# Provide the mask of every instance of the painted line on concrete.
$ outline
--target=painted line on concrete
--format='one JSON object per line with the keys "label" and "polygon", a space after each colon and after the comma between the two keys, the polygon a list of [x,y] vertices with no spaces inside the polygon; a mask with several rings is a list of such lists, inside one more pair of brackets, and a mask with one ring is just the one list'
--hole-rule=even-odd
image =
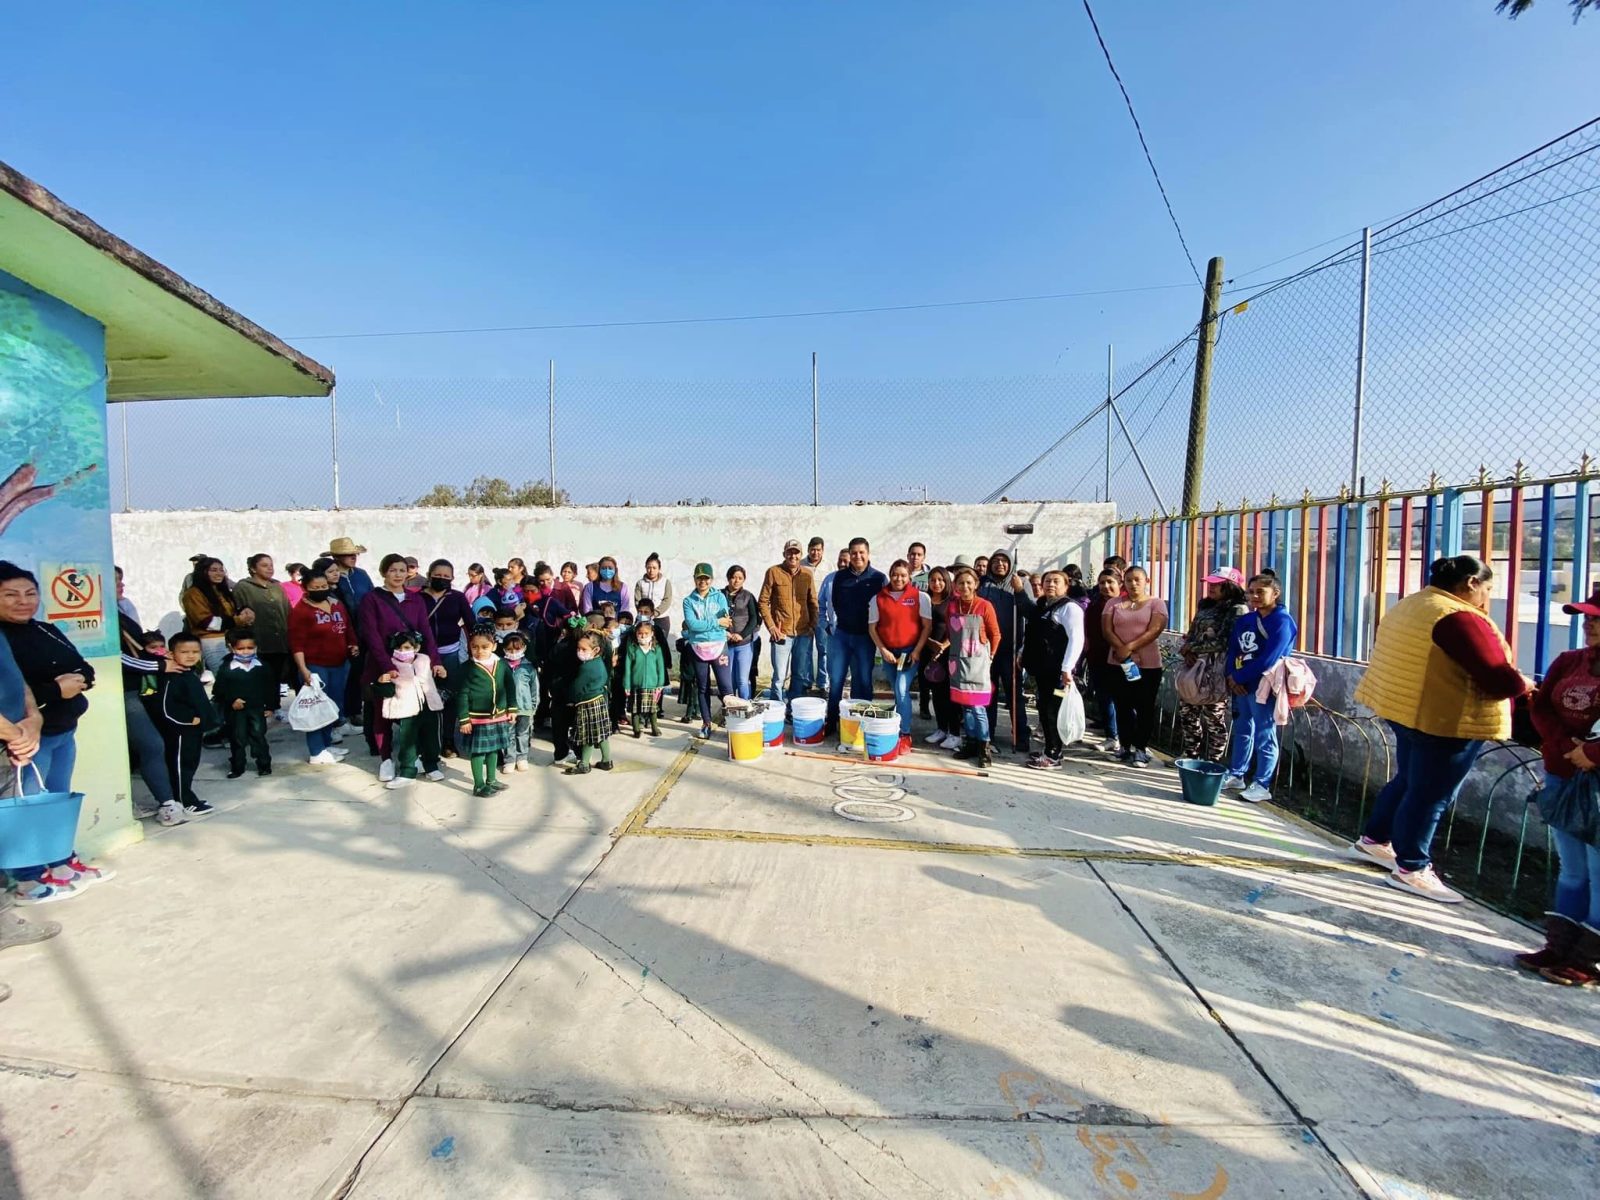
{"label": "painted line on concrete", "polygon": [[698,752],[698,744],[692,740],[679,754],[665,774],[656,785],[624,819],[614,832],[614,836],[620,837],[634,835],[643,831],[648,821],[665,801],[672,788],[682,776]]}
{"label": "painted line on concrete", "polygon": [[629,832],[634,836],[681,840],[840,847],[993,857],[1038,858],[1092,862],[1210,867],[1267,868],[1291,873],[1372,875],[1361,864],[1206,854],[1170,854],[1158,852],[1040,847],[1021,847],[823,834],[805,834],[683,827],[640,825]]}

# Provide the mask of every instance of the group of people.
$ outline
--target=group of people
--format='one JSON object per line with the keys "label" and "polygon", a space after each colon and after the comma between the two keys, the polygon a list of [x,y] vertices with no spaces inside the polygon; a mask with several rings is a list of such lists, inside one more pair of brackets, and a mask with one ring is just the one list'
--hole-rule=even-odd
{"label": "group of people", "polygon": [[[1092,701],[1105,730],[1098,749],[1137,769],[1149,766],[1166,658],[1160,645],[1170,617],[1145,568],[1108,556],[1090,592],[1075,564],[1030,576],[1003,550],[932,566],[920,541],[882,572],[866,538],[853,538],[829,563],[824,539],[790,540],[752,593],[745,568],[699,563],[681,600],[654,553],[630,587],[612,555],[591,563],[468,565],[460,588],[453,562],[384,555],[375,581],[359,563],[367,548],[343,537],[279,582],[271,556],[251,554],[237,582],[218,558],[197,554],[179,597],[185,627],[169,639],[141,625],[117,573],[124,699],[131,751],[157,805],[144,815],[174,825],[213,811],[193,788],[204,747],[227,747],[230,778],[273,770],[267,728],[310,697],[316,727],[304,728],[308,762],[321,767],[341,762],[346,730],[360,730],[389,789],[442,778],[441,758],[468,758],[475,796],[505,789],[500,773],[530,769],[535,737],[549,738],[552,764],[576,774],[612,769],[612,735],[658,736],[675,663],[684,720],[713,735],[712,683],[726,710],[754,697],[766,647],[769,698],[785,702],[820,691],[836,732],[847,685],[853,700],[871,701],[878,661],[887,673],[900,726],[899,753],[911,751],[914,713],[932,723],[924,745],[989,765],[1002,701],[1008,710],[1011,745],[1036,770],[1058,767],[1066,753],[1058,715],[1075,688]],[[1434,562],[1428,584],[1385,615],[1358,698],[1391,725],[1396,741],[1395,769],[1353,851],[1390,869],[1390,884],[1443,903],[1462,899],[1432,869],[1431,836],[1487,740],[1509,736],[1511,700],[1528,695],[1552,783],[1600,765],[1600,594],[1566,611],[1583,614],[1586,648],[1557,657],[1542,687],[1521,675],[1487,613],[1491,570],[1468,555]],[[1175,655],[1180,754],[1225,765],[1224,790],[1249,803],[1269,800],[1279,759],[1278,730],[1315,682],[1293,651],[1299,633],[1275,573],[1214,572]],[[38,581],[20,567],[0,562],[0,643],[26,686],[0,693],[0,732],[11,764],[31,763],[38,789],[69,790],[77,724],[95,673],[58,629],[37,619]],[[1518,961],[1561,982],[1593,981],[1600,942],[1600,849],[1558,832],[1561,874],[1546,947]],[[24,904],[65,897],[107,875],[75,857],[9,873],[9,894]],[[1025,699],[1031,689],[1039,739],[1035,747]]]}

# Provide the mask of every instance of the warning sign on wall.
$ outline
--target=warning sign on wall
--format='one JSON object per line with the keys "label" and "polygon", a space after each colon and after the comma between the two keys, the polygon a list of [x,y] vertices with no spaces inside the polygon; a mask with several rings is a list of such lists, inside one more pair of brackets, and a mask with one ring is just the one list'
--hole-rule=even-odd
{"label": "warning sign on wall", "polygon": [[98,564],[82,565],[41,562],[39,572],[45,620],[57,623],[79,643],[98,643],[102,639],[106,626],[105,622],[104,573]]}

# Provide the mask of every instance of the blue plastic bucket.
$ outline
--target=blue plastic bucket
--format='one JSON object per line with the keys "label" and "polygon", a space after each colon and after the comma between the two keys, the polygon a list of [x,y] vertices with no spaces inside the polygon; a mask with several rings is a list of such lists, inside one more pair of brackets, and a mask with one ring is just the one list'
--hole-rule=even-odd
{"label": "blue plastic bucket", "polygon": [[[58,862],[69,858],[73,852],[83,793],[41,793],[0,797],[0,869],[24,868]],[[21,772],[30,769],[39,777],[37,769],[30,766],[16,772],[17,786],[21,787]]]}
{"label": "blue plastic bucket", "polygon": [[792,736],[796,745],[818,745],[823,741],[827,706],[826,701],[818,698],[803,697],[793,700],[790,705],[792,720]]}
{"label": "blue plastic bucket", "polygon": [[1227,773],[1226,766],[1209,761],[1187,758],[1182,758],[1174,761],[1179,775],[1184,801],[1193,804],[1214,807],[1219,797],[1222,783]]}

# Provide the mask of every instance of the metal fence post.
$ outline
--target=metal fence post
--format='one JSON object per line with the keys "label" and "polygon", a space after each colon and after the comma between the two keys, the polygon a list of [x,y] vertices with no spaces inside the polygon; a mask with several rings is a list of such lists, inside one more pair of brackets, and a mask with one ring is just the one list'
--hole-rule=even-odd
{"label": "metal fence post", "polygon": [[123,512],[131,512],[131,484],[129,472],[130,457],[128,443],[128,404],[124,402],[119,406],[121,423],[121,445],[124,503]]}
{"label": "metal fence post", "polygon": [[548,445],[549,479],[552,507],[559,505],[556,477],[555,420],[555,364],[553,358],[548,361],[547,407],[548,411]]}
{"label": "metal fence post", "polygon": [[1216,341],[1223,268],[1223,259],[1219,256],[1209,260],[1198,339],[1188,436],[1184,489],[1179,511],[1186,514],[1198,511],[1200,503],[1209,392]]}
{"label": "metal fence post", "polygon": [[332,477],[333,509],[337,511],[341,506],[337,407],[336,388],[330,390],[331,453],[332,459]]}
{"label": "metal fence post", "polygon": [[1110,502],[1110,497],[1112,439],[1112,416],[1111,407],[1114,394],[1114,346],[1108,343],[1107,352],[1107,371],[1106,394],[1104,482],[1103,502]]}
{"label": "metal fence post", "polygon": [[1361,475],[1362,471],[1363,412],[1366,371],[1371,263],[1371,229],[1363,228],[1361,267],[1353,442],[1350,488],[1353,495],[1362,495],[1364,491]]}
{"label": "metal fence post", "polygon": [[813,429],[813,506],[820,506],[819,467],[819,403],[818,356],[814,350],[811,356],[811,386]]}

